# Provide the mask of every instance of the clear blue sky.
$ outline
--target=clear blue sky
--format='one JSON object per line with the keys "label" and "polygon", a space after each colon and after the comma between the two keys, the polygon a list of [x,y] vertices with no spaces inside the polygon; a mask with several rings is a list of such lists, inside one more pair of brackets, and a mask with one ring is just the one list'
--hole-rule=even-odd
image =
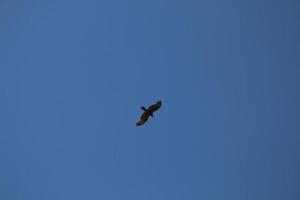
{"label": "clear blue sky", "polygon": [[[209,200],[300,200],[300,113],[300,25],[300,3],[296,0],[254,0],[250,1],[224,0],[148,0],[84,0],[1,0],[0,5],[0,200],[9,200]],[[161,99],[164,105],[144,126],[136,127],[135,123],[141,113],[140,106],[150,104]]]}

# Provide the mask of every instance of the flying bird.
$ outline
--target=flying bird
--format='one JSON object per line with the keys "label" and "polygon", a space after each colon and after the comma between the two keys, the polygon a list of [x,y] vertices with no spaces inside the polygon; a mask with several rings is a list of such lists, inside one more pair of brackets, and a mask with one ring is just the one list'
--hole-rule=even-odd
{"label": "flying bird", "polygon": [[161,107],[162,103],[161,101],[157,101],[155,104],[151,105],[146,109],[146,108],[142,106],[141,109],[144,111],[140,117],[140,119],[136,122],[136,126],[138,126],[142,125],[148,120],[149,116],[153,117],[153,112],[157,111],[160,107]]}

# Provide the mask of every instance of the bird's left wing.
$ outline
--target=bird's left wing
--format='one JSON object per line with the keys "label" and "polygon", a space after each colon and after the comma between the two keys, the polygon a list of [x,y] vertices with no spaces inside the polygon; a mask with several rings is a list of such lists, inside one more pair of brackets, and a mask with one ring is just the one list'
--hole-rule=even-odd
{"label": "bird's left wing", "polygon": [[158,102],[148,107],[148,110],[151,112],[153,112],[159,109],[160,108],[162,103],[160,102],[162,101],[158,101]]}

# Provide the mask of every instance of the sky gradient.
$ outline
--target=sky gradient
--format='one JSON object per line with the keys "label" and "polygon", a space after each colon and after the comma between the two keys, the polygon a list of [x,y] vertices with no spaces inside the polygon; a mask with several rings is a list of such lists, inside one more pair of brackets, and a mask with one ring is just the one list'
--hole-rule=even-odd
{"label": "sky gradient", "polygon": [[[248,200],[300,200],[300,115],[300,78],[300,2],[295,0],[254,0],[250,1],[194,0],[154,0],[150,1],[138,0],[84,0],[1,0],[0,8],[0,199],[7,200],[97,200]],[[146,106],[162,99],[162,107],[144,126],[136,127],[135,123],[141,114],[140,106]]]}

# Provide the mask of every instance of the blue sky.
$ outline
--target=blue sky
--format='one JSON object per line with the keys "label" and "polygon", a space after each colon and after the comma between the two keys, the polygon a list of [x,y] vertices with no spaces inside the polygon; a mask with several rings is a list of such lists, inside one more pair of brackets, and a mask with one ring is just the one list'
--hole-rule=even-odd
{"label": "blue sky", "polygon": [[[300,165],[299,85],[300,65],[299,52],[300,38],[299,16],[300,2],[293,0],[261,0],[243,1],[231,0],[175,1],[167,0],[137,1],[58,0],[46,1],[1,0],[0,8],[0,200],[79,200],[84,199],[127,200],[200,200],[265,200],[300,199]],[[141,113],[140,106],[146,106],[162,99],[162,108],[144,126],[136,127],[135,123]]]}

